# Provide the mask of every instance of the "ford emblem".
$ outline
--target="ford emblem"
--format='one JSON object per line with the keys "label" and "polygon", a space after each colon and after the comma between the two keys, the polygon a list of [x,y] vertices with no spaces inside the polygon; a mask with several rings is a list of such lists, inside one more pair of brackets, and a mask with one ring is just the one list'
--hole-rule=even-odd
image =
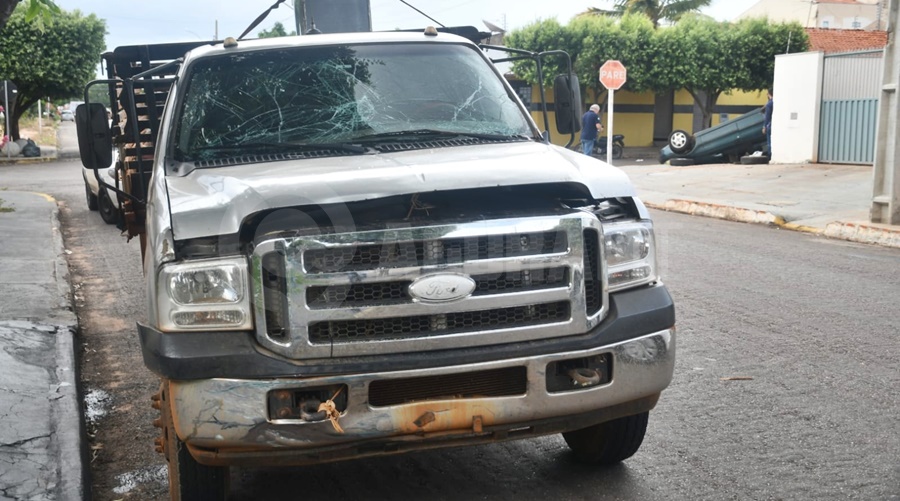
{"label": "ford emblem", "polygon": [[475,290],[476,286],[475,281],[466,275],[452,274],[440,274],[438,275],[429,275],[421,277],[412,282],[409,287],[409,292],[412,297],[420,302],[431,303],[441,303],[459,300],[469,296]]}

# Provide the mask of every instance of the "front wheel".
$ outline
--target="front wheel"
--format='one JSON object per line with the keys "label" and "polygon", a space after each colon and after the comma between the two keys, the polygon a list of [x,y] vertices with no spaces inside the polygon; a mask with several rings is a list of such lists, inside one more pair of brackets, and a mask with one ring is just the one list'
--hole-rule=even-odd
{"label": "front wheel", "polygon": [[207,500],[212,501],[225,500],[228,492],[228,480],[229,474],[228,467],[205,466],[199,463],[192,457],[186,445],[177,436],[172,418],[167,383],[163,382],[160,394],[163,429],[164,452],[167,460],[170,497],[171,501]]}
{"label": "front wheel", "polygon": [[569,432],[564,432],[563,436],[567,444],[581,462],[602,465],[612,465],[627,459],[636,453],[641,446],[646,430],[650,411],[639,414],[625,417],[602,423],[586,428]]}

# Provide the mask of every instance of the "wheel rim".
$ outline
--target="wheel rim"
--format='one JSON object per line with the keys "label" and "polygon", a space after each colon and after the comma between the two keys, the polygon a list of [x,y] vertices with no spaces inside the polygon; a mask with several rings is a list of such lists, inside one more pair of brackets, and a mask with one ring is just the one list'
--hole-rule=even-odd
{"label": "wheel rim", "polygon": [[687,138],[685,134],[681,133],[674,133],[670,140],[672,148],[682,148],[686,146],[687,142]]}
{"label": "wheel rim", "polygon": [[107,192],[102,192],[98,198],[99,208],[103,220],[108,223],[115,222],[117,214],[111,199]]}

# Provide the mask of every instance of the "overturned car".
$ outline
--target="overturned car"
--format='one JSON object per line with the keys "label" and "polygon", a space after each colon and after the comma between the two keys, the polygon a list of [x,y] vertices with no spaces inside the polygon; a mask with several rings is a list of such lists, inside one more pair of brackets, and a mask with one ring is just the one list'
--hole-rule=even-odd
{"label": "overturned car", "polygon": [[669,163],[674,166],[714,163],[768,163],[768,157],[759,155],[753,157],[753,153],[766,150],[766,138],[763,130],[765,117],[764,110],[760,108],[692,135],[684,130],[675,130],[670,134],[667,145],[660,150],[659,163]]}

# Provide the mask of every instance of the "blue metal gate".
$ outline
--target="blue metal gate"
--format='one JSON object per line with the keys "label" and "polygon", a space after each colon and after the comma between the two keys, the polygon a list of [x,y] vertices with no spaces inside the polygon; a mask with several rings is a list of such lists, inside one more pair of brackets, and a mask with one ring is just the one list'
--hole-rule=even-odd
{"label": "blue metal gate", "polygon": [[825,59],[819,139],[818,161],[824,163],[873,164],[882,66],[883,50],[826,55]]}

